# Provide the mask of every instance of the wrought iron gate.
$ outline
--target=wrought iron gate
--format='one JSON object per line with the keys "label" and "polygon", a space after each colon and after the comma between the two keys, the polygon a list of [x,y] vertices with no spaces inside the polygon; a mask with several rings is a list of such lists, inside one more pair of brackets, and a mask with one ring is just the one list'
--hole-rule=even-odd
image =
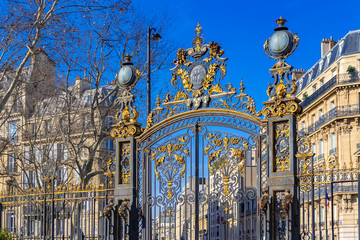
{"label": "wrought iron gate", "polygon": [[[142,144],[140,150],[147,165],[143,168],[143,182],[147,183],[143,190],[143,203],[146,226],[144,231],[146,239],[256,239],[257,206],[256,169],[257,164],[256,151],[256,140],[260,129],[259,122],[244,116],[239,116],[236,112],[230,113],[218,110],[220,112],[206,111],[200,114],[195,111],[169,124],[160,124],[148,142]],[[149,135],[143,138],[148,139]]]}
{"label": "wrought iron gate", "polygon": [[[141,129],[137,121],[138,113],[133,105],[134,97],[128,89],[124,89],[117,117],[119,121],[112,131],[112,136],[117,138],[117,161],[115,203],[118,207],[121,218],[119,236],[123,238],[160,239],[299,239],[299,199],[297,173],[296,115],[301,111],[298,99],[292,95],[296,92],[296,86],[290,78],[292,67],[283,60],[294,51],[298,43],[298,38],[283,26],[285,20],[280,18],[274,34],[286,35],[290,45],[276,57],[277,62],[270,70],[274,79],[267,92],[270,98],[261,111],[257,112],[254,100],[244,92],[244,85],[241,79],[238,90],[230,84],[221,85],[221,81],[226,74],[226,59],[223,51],[218,43],[212,42],[205,44],[201,26],[196,27],[191,49],[178,49],[171,81],[175,94],[168,93],[161,101],[158,95],[156,106],[148,116],[146,127]],[[307,151],[303,151],[305,158],[309,157]],[[268,53],[268,42],[264,46]]]}

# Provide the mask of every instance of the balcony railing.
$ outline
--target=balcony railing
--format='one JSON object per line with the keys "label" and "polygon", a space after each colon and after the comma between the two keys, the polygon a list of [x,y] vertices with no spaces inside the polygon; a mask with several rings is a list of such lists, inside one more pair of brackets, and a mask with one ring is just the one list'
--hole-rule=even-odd
{"label": "balcony railing", "polygon": [[329,90],[334,86],[336,85],[337,81],[337,79],[335,75],[333,78],[332,78],[317,90],[303,101],[301,103],[302,108],[304,108],[306,107],[316,100],[319,97]]}
{"label": "balcony railing", "polygon": [[323,95],[323,94],[327,92],[333,87],[340,84],[344,84],[351,83],[360,82],[360,73],[356,73],[350,74],[346,73],[344,74],[336,75],[333,77],[327,82],[302,102],[301,101],[301,105],[304,109],[305,108],[311,104],[311,103],[316,101],[316,99]]}
{"label": "balcony railing", "polygon": [[333,155],[332,154],[336,153],[336,148],[332,148],[329,152],[329,155]]}
{"label": "balcony railing", "polygon": [[319,118],[319,120],[309,126],[308,125],[307,132],[309,134],[317,130],[323,125],[327,122],[337,117],[346,116],[348,116],[360,114],[359,107],[359,105],[355,104],[351,105],[349,105],[339,106],[332,109],[328,112]]}

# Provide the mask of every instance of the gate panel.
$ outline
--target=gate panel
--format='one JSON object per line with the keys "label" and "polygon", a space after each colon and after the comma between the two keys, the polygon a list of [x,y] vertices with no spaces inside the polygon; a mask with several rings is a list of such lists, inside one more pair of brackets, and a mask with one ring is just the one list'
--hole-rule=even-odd
{"label": "gate panel", "polygon": [[[164,133],[153,144],[142,149],[145,158],[149,155],[143,177],[146,179],[144,192],[147,196],[144,203],[146,228],[146,239],[256,239],[257,208],[256,171],[257,161],[254,135],[237,129],[231,128],[226,124],[215,126],[211,121],[192,124],[180,131],[174,131],[169,134]],[[190,119],[184,122],[192,122]],[[210,119],[209,115],[204,117]]]}

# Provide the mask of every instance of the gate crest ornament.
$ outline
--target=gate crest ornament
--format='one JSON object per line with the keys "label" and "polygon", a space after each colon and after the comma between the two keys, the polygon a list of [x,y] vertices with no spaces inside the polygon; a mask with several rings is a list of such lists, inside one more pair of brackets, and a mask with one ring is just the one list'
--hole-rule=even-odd
{"label": "gate crest ornament", "polygon": [[202,27],[198,24],[195,30],[195,35],[192,42],[192,47],[188,49],[183,48],[178,50],[174,61],[175,67],[171,69],[172,73],[171,85],[176,89],[175,95],[168,93],[162,101],[158,95],[155,109],[149,115],[147,121],[147,129],[167,118],[177,114],[182,113],[187,110],[196,110],[206,108],[228,109],[242,111],[257,116],[261,113],[256,111],[256,107],[253,98],[244,92],[245,88],[242,80],[239,88],[240,93],[230,84],[226,84],[224,88],[220,83],[226,74],[226,64],[227,58],[223,57],[225,51],[221,48],[220,44],[212,41],[206,45],[202,32]]}
{"label": "gate crest ornament", "polygon": [[[186,99],[191,96],[197,98],[203,96],[206,91],[215,92],[220,92],[221,88],[219,84],[220,80],[226,75],[226,62],[227,58],[223,58],[224,51],[218,43],[212,42],[208,44],[203,44],[205,41],[202,32],[202,28],[199,23],[195,30],[196,34],[192,43],[192,48],[186,49],[179,49],[177,53],[177,58],[174,62],[176,66],[173,69],[171,84],[176,87],[179,80],[183,86],[183,90],[178,89],[176,96],[177,101],[182,98]],[[220,76],[217,84],[213,85],[213,82],[216,81],[216,75],[220,70]]]}

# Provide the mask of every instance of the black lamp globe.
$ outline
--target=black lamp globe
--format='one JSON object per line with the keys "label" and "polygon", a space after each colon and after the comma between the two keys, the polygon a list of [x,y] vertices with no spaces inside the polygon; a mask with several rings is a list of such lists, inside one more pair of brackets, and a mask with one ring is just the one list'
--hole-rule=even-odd
{"label": "black lamp globe", "polygon": [[269,50],[274,56],[278,57],[285,56],[291,52],[293,48],[293,33],[292,33],[288,30],[288,28],[283,26],[286,21],[286,20],[281,17],[277,20],[278,27],[274,29],[275,33],[270,37],[269,42]]}
{"label": "black lamp globe", "polygon": [[132,57],[127,54],[124,58],[125,58],[125,62],[121,65],[123,66],[121,67],[117,77],[117,82],[118,86],[122,88],[126,88],[131,86],[135,83],[137,79],[136,70],[132,63],[130,62]]}

